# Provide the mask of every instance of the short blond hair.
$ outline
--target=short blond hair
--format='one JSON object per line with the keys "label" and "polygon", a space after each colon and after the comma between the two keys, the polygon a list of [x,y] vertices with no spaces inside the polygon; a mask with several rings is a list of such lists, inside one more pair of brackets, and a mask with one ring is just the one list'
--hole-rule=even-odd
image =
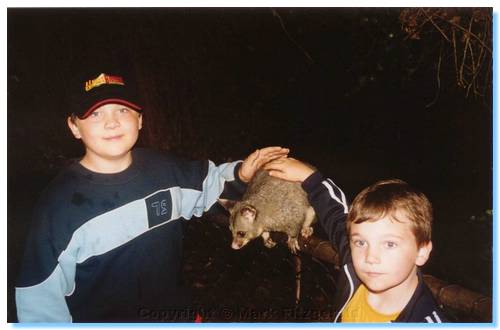
{"label": "short blond hair", "polygon": [[374,222],[388,215],[392,217],[394,220],[399,221],[395,215],[399,212],[404,212],[411,224],[418,246],[420,246],[431,241],[431,237],[433,216],[432,205],[426,196],[421,192],[413,188],[404,181],[397,179],[390,179],[377,182],[361,191],[354,200],[351,206],[347,219],[347,229],[350,233],[350,227],[352,223],[362,223],[366,221]]}

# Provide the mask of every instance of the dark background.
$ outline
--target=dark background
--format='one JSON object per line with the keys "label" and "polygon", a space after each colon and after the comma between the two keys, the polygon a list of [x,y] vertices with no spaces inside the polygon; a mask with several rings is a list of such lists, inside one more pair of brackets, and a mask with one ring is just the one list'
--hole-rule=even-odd
{"label": "dark background", "polygon": [[[492,217],[492,121],[491,90],[483,97],[465,96],[464,90],[456,86],[451,57],[444,58],[438,87],[436,75],[438,51],[442,45],[437,36],[429,35],[418,40],[408,39],[401,27],[398,8],[269,8],[27,9],[9,8],[8,13],[8,280],[8,321],[15,321],[13,289],[30,221],[31,208],[43,188],[70,159],[83,155],[83,149],[66,127],[68,83],[82,69],[93,69],[97,72],[116,69],[132,73],[139,82],[145,108],[144,125],[139,145],[171,151],[188,158],[208,158],[220,162],[242,158],[258,147],[280,145],[291,148],[293,156],[313,164],[339,184],[351,200],[363,187],[385,178],[401,178],[425,192],[435,207],[434,252],[424,271],[442,279],[491,296],[492,278]],[[232,252],[228,246],[212,251],[225,257]],[[188,233],[203,226],[194,222]],[[247,253],[238,255],[247,259],[257,257]]]}

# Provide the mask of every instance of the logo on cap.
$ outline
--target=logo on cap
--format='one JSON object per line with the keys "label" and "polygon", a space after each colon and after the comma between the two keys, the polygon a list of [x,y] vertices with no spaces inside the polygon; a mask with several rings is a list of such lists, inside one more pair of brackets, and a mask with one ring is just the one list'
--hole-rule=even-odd
{"label": "logo on cap", "polygon": [[85,84],[85,91],[87,92],[91,90],[96,87],[106,84],[115,85],[125,85],[125,84],[122,77],[118,76],[113,76],[102,73],[96,78],[91,80],[86,81]]}

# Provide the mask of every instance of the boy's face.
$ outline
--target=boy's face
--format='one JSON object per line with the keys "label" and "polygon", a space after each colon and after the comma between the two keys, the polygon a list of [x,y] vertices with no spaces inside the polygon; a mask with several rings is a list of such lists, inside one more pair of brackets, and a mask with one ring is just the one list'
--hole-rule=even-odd
{"label": "boy's face", "polygon": [[98,158],[107,160],[118,159],[128,154],[136,142],[138,138],[139,131],[142,126],[142,116],[137,112],[125,106],[117,104],[107,104],[98,108],[85,119],[77,119],[74,123],[68,118],[68,124],[73,134],[77,139],[81,139],[86,148],[86,153]]}
{"label": "boy's face", "polygon": [[431,242],[418,246],[411,228],[411,223],[403,212],[397,212],[396,216],[399,221],[394,220],[390,215],[373,222],[367,221],[357,224],[352,222],[350,230],[350,245],[354,267],[357,275],[371,293],[393,293],[404,292],[415,288],[418,281],[416,271],[417,267],[425,264],[432,248]]}

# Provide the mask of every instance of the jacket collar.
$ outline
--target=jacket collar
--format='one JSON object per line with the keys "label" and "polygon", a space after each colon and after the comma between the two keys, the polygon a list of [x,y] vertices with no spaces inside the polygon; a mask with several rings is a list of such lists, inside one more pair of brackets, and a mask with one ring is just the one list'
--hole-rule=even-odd
{"label": "jacket collar", "polygon": [[426,320],[431,323],[440,323],[443,321],[437,314],[437,305],[434,300],[432,294],[425,284],[422,272],[421,272],[420,268],[417,268],[418,284],[414,293],[405,307],[394,322],[418,322],[423,322]]}
{"label": "jacket collar", "polygon": [[[414,293],[407,304],[394,322],[423,322],[426,320],[429,322],[440,323],[446,320],[436,314],[437,307],[430,291],[425,284],[421,270],[417,268],[418,283]],[[353,264],[350,262],[343,266],[342,270],[348,279],[349,286],[349,290],[346,290],[343,300],[344,305],[337,313],[334,322],[338,322],[342,312],[354,293],[359,287],[361,283],[354,270]]]}

